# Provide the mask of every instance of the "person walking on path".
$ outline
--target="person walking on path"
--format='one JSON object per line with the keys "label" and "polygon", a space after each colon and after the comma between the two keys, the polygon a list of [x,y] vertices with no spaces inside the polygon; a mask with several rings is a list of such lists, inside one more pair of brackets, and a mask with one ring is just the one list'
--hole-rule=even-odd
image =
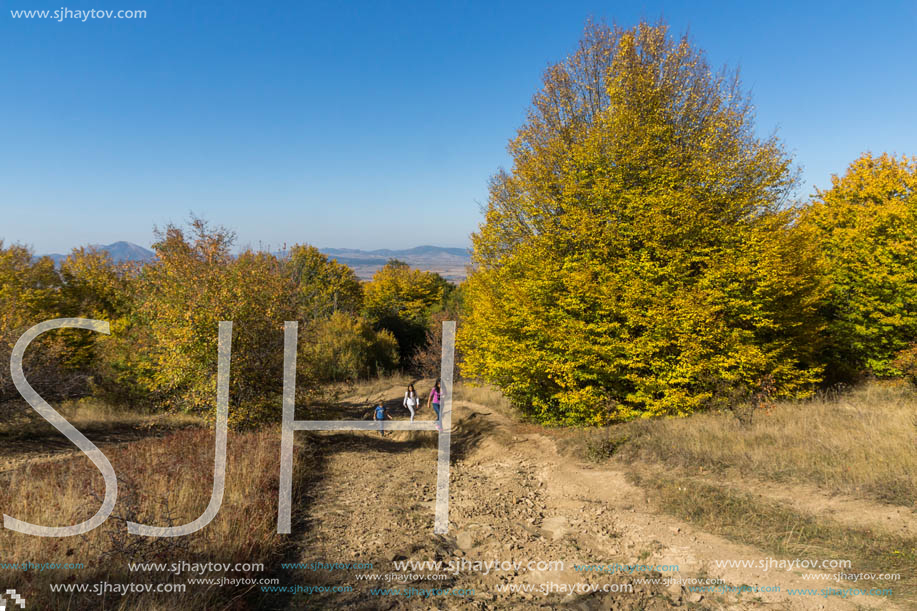
{"label": "person walking on path", "polygon": [[391,419],[382,403],[380,403],[375,407],[374,414],[374,420],[379,422],[379,427],[380,435],[384,437],[384,419]]}
{"label": "person walking on path", "polygon": [[415,410],[419,405],[419,399],[412,383],[409,385],[405,394],[403,402],[404,407],[410,412],[410,421],[413,422],[415,414]]}
{"label": "person walking on path", "polygon": [[431,390],[428,400],[428,405],[431,404],[436,416],[437,427],[439,430],[440,424],[440,417],[441,419],[440,410],[441,400],[442,394],[439,380],[437,380]]}

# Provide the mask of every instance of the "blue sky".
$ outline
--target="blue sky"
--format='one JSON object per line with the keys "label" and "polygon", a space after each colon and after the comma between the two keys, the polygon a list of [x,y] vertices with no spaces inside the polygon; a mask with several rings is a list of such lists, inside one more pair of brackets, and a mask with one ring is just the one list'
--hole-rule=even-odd
{"label": "blue sky", "polygon": [[[917,70],[917,4],[907,1],[881,3],[719,2],[287,2],[162,2],[147,0],[3,0],[0,18],[0,239],[33,245],[38,253],[68,251],[73,245],[126,240],[149,246],[153,226],[186,219],[190,211],[237,231],[240,245],[267,246],[306,242],[322,247],[401,248],[424,244],[465,247],[481,219],[479,205],[486,201],[488,176],[509,162],[505,144],[519,126],[545,67],[571,53],[589,16],[626,25],[663,16],[677,33],[687,29],[714,66],[738,66],[756,104],[759,132],[776,130],[805,172],[801,197],[824,185],[864,150],[917,154]],[[39,20],[12,19],[11,9],[146,9],[146,19]]]}

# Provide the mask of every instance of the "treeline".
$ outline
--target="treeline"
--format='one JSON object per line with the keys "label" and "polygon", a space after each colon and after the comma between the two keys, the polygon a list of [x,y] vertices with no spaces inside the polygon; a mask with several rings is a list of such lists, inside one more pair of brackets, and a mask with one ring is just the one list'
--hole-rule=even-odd
{"label": "treeline", "polygon": [[556,424],[595,424],[660,415],[680,415],[770,397],[804,397],[821,385],[917,373],[917,158],[865,154],[808,203],[792,201],[798,173],[779,139],[755,134],[752,103],[733,72],[715,72],[687,37],[673,38],[664,24],[643,23],[629,29],[590,24],[578,50],[567,60],[548,69],[523,126],[509,146],[514,166],[493,176],[485,221],[473,239],[473,271],[465,285],[465,314],[459,340],[465,359],[464,373],[497,384],[520,409],[538,421]]}
{"label": "treeline", "polygon": [[455,299],[455,287],[435,273],[413,270],[403,263],[391,260],[369,283],[361,283],[352,270],[306,245],[294,246],[282,256],[248,250],[233,254],[234,233],[195,218],[185,227],[171,225],[156,233],[154,262],[114,264],[106,252],[76,248],[57,269],[49,258],[35,259],[28,247],[0,244],[0,362],[0,406],[18,397],[9,375],[9,356],[15,342],[31,325],[54,318],[79,317],[109,321],[111,336],[76,330],[62,330],[45,334],[27,350],[24,366],[28,382],[48,400],[93,394],[113,404],[144,410],[178,410],[210,413],[214,411],[218,321],[234,321],[230,385],[231,423],[238,426],[272,420],[279,414],[283,353],[283,322],[299,321],[298,388],[308,389],[332,382],[352,381],[411,366],[424,354],[434,316]]}

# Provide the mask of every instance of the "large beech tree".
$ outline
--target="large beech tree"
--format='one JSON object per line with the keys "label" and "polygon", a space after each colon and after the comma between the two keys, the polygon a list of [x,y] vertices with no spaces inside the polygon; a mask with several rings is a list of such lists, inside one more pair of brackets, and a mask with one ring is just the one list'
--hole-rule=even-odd
{"label": "large beech tree", "polygon": [[823,290],[809,236],[794,224],[794,212],[787,202],[797,174],[777,137],[759,138],[754,132],[752,108],[735,74],[711,71],[702,54],[686,37],[674,39],[664,24],[643,23],[629,29],[589,25],[577,51],[567,60],[548,69],[524,124],[509,146],[514,166],[493,176],[485,221],[473,238],[473,269],[466,286],[467,313],[458,339],[465,356],[464,373],[495,383],[527,414],[547,424],[597,424],[640,416],[687,414],[726,398],[766,388],[775,395],[804,395],[822,372],[814,359],[819,333],[817,306]]}

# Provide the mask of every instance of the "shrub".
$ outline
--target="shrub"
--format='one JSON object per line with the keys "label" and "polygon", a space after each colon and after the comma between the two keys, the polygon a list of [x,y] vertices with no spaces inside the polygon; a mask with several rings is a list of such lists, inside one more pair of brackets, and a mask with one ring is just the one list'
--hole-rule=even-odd
{"label": "shrub", "polygon": [[367,320],[338,312],[327,318],[317,320],[306,327],[300,338],[298,358],[298,374],[306,383],[317,384],[333,382],[350,381],[385,373],[394,369],[398,362],[397,343],[391,333],[384,330],[376,332]]}
{"label": "shrub", "polygon": [[912,384],[917,385],[917,342],[898,352],[895,358],[892,362],[892,366],[901,371],[904,377]]}

